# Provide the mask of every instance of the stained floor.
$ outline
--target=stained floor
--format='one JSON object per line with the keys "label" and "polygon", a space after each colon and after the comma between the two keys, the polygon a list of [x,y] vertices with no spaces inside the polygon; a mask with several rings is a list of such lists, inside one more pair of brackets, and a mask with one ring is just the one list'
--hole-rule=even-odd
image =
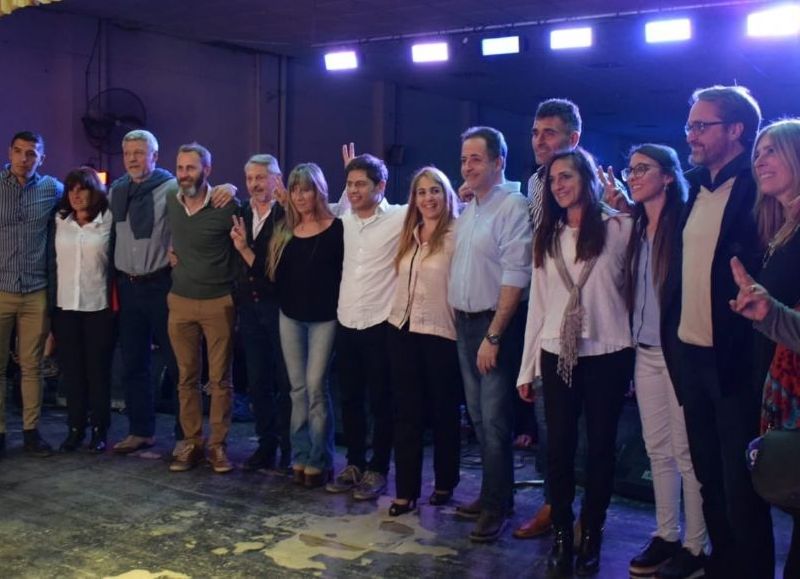
{"label": "stained floor", "polygon": [[[187,473],[169,473],[167,463],[172,446],[169,434],[172,416],[158,416],[159,443],[150,451],[127,457],[79,452],[38,459],[22,455],[19,417],[10,417],[6,459],[0,461],[0,578],[122,577],[129,579],[239,577],[379,577],[408,579],[414,577],[543,577],[549,539],[521,541],[511,537],[511,529],[535,510],[542,500],[539,488],[523,488],[516,493],[516,514],[502,538],[493,545],[473,545],[466,539],[472,524],[456,519],[453,506],[437,508],[423,504],[416,513],[390,519],[387,514],[389,496],[375,503],[354,502],[350,497],[294,487],[286,474],[262,472],[216,475],[205,465]],[[654,526],[652,505],[615,497],[606,527],[600,578],[627,578],[628,561],[647,539]],[[233,427],[229,447],[233,460],[243,461],[254,448],[252,424],[242,423]],[[65,434],[63,411],[47,409],[40,430],[56,446]],[[464,467],[456,498],[463,503],[472,499],[478,491],[480,470]],[[784,560],[791,524],[787,516],[775,511],[778,559]],[[519,453],[517,480],[534,477],[531,455]],[[111,440],[120,439],[128,424],[124,416],[114,414]],[[423,498],[432,491],[426,485]]]}

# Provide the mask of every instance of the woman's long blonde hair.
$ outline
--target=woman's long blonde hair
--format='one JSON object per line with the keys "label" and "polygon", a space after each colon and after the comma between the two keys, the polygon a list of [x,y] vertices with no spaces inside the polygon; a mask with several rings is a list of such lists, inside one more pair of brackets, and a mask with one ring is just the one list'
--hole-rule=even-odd
{"label": "woman's long blonde hair", "polygon": [[455,192],[447,176],[440,170],[433,166],[425,166],[418,170],[414,175],[411,183],[407,210],[400,236],[397,255],[395,259],[395,269],[397,270],[401,261],[406,254],[413,250],[417,243],[413,234],[422,221],[422,216],[417,206],[416,199],[416,190],[422,177],[426,177],[438,184],[444,193],[444,210],[428,243],[429,249],[428,256],[433,255],[442,248],[445,236],[450,225],[458,214],[458,204]]}
{"label": "woman's long blonde hair", "polygon": [[[776,121],[760,131],[756,138],[752,154],[753,172],[755,176],[756,148],[763,137],[767,135],[771,137],[776,154],[789,168],[792,175],[792,188],[795,197],[800,195],[800,119],[795,118]],[[763,194],[759,186],[754,210],[760,238],[764,247],[772,242],[773,248],[780,247],[789,240],[800,222],[795,219],[787,220],[784,210],[780,203],[776,198]]]}
{"label": "woman's long blonde hair", "polygon": [[266,275],[274,281],[279,262],[286,247],[293,236],[293,230],[301,221],[301,216],[294,204],[291,193],[298,189],[311,187],[315,194],[314,219],[318,221],[335,217],[328,205],[328,187],[323,173],[319,166],[314,163],[301,163],[294,168],[289,175],[287,184],[288,196],[286,207],[286,217],[275,225],[270,243],[266,269]]}

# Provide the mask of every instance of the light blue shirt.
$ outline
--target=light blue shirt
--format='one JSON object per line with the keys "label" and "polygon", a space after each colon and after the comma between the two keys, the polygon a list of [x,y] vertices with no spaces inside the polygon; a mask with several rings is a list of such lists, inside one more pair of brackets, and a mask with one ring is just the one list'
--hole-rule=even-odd
{"label": "light blue shirt", "polygon": [[632,333],[634,342],[652,346],[660,346],[660,308],[653,281],[653,241],[642,239],[640,243],[637,277],[635,281],[635,290]]}
{"label": "light blue shirt", "polygon": [[449,304],[455,309],[467,312],[477,312],[497,309],[501,285],[526,289],[531,281],[532,258],[531,254],[532,236],[527,200],[520,192],[520,183],[508,181],[494,187],[479,204],[475,197],[468,205],[457,221],[455,232],[455,250],[452,261],[448,298]]}

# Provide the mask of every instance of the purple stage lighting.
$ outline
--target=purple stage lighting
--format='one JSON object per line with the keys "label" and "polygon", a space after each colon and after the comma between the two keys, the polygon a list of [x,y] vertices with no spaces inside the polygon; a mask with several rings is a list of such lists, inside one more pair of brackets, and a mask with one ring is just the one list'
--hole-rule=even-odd
{"label": "purple stage lighting", "polygon": [[554,50],[574,48],[583,48],[592,46],[592,29],[589,27],[554,30],[550,32],[550,47]]}
{"label": "purple stage lighting", "polygon": [[508,36],[510,37],[490,38],[486,38],[481,40],[482,54],[484,56],[489,56],[507,54],[515,54],[520,52],[520,41],[519,36]]}
{"label": "purple stage lighting", "polygon": [[446,42],[435,42],[433,43],[428,43],[416,44],[412,46],[412,62],[419,63],[440,62],[447,61],[449,57],[448,52],[448,46]]}
{"label": "purple stage lighting", "polygon": [[326,69],[330,71],[349,70],[358,68],[358,59],[355,51],[339,51],[335,52],[326,53],[324,57]]}
{"label": "purple stage lighting", "polygon": [[770,37],[795,36],[800,33],[800,5],[794,4],[786,4],[750,14],[747,19],[747,35],[753,37]]}
{"label": "purple stage lighting", "polygon": [[688,18],[680,19],[664,20],[648,22],[645,27],[645,34],[646,42],[651,43],[672,42],[689,40],[691,37],[691,22]]}

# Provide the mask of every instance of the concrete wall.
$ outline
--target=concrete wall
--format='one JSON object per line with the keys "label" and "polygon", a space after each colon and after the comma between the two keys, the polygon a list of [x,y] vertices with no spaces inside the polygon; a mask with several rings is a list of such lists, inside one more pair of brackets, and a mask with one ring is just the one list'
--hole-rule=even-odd
{"label": "concrete wall", "polygon": [[[338,75],[273,56],[223,48],[111,25],[94,19],[28,9],[0,19],[0,67],[6,78],[0,97],[0,139],[7,140],[18,130],[29,129],[43,133],[47,144],[46,172],[62,178],[74,165],[90,163],[110,169],[113,177],[122,173],[121,158],[102,155],[87,142],[81,121],[88,99],[104,88],[121,87],[134,91],[146,105],[148,126],[160,140],[160,164],[168,169],[174,168],[174,152],[180,144],[194,139],[209,147],[214,157],[213,182],[231,182],[242,187],[242,164],[252,152],[267,152],[279,155],[286,174],[297,162],[316,161],[325,170],[334,198],[340,193],[344,180],[341,158],[341,143],[355,141],[358,152],[370,152],[384,158],[392,144],[402,147],[402,163],[390,166],[389,198],[393,200],[405,200],[412,172],[424,164],[433,163],[447,172],[457,187],[459,181],[459,134],[471,124],[488,124],[503,130],[510,144],[508,178],[525,180],[533,160],[528,139],[531,119],[496,109],[354,75]],[[92,53],[99,25],[100,33],[97,43],[100,52]]]}

